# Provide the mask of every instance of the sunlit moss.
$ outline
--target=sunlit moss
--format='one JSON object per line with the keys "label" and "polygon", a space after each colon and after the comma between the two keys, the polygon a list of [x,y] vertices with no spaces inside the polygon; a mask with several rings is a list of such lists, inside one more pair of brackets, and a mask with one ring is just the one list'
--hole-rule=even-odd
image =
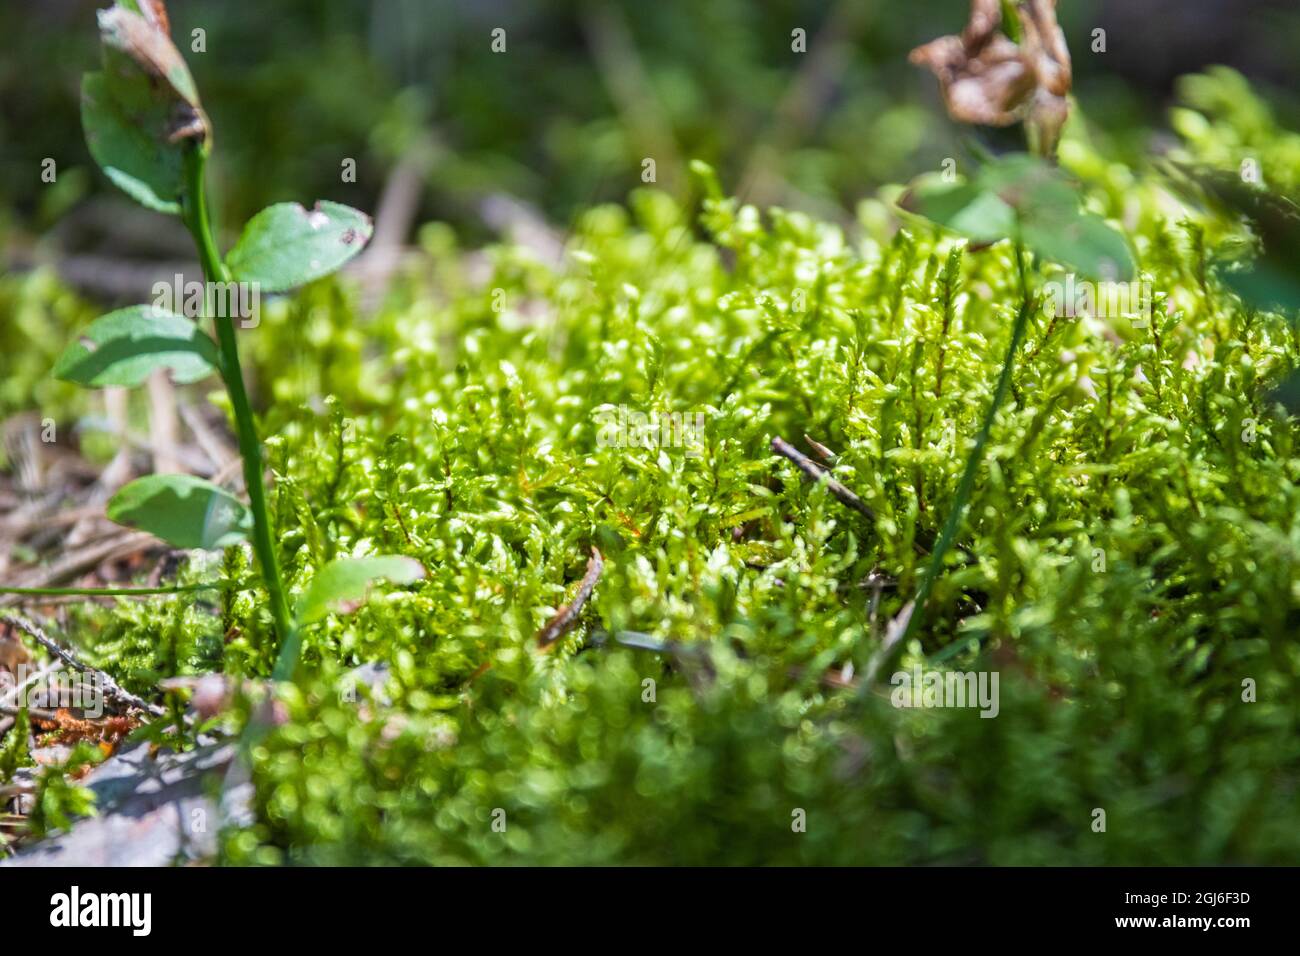
{"label": "sunlit moss", "polygon": [[[304,641],[305,684],[284,696],[290,719],[255,751],[255,822],[224,836],[224,859],[239,863],[1275,863],[1300,861],[1300,657],[1294,641],[1300,592],[1300,460],[1292,427],[1266,395],[1300,359],[1300,342],[1284,316],[1244,310],[1207,264],[1240,240],[1227,226],[1178,207],[1152,174],[1113,169],[1073,130],[1062,160],[1087,180],[1090,207],[1125,228],[1157,306],[1147,326],[1126,317],[1035,318],[981,470],[956,553],[904,667],[948,650],[947,667],[1000,672],[1000,711],[893,709],[886,687],[859,700],[819,678],[859,679],[924,566],[918,548],[941,524],[996,375],[1019,294],[1010,252],[1001,245],[954,255],[953,241],[914,231],[883,237],[789,213],[760,214],[716,193],[698,220],[655,191],[582,216],[558,274],[521,246],[465,254],[446,230],[426,229],[433,266],[403,278],[371,314],[347,287],[323,282],[274,309],[244,338],[271,393],[263,392],[284,573],[296,591],[333,555],[385,551],[416,557],[429,575],[413,587],[379,589],[357,613],[311,626]],[[145,689],[168,653],[179,669],[266,676],[274,657],[268,618],[252,583],[188,611],[178,639],[167,644],[165,602],[89,614],[102,659],[132,689]],[[768,443],[778,435],[811,452],[804,435],[836,452],[835,475],[876,513],[874,524],[802,478]],[[697,443],[602,441],[602,410],[624,415],[703,414]],[[534,635],[573,593],[594,545],[607,566],[577,628],[545,654]],[[388,668],[380,687],[344,693],[348,671],[366,663]],[[679,649],[672,655],[620,646],[607,632],[632,632]],[[231,555],[189,575],[248,575],[246,561]],[[1060,268],[1040,262],[1034,284],[1061,279]]]}

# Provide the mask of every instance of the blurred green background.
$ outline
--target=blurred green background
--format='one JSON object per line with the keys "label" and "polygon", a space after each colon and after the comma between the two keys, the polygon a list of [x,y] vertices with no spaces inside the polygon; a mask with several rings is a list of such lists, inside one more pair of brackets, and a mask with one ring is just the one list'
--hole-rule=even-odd
{"label": "blurred green background", "polygon": [[[470,240],[489,234],[481,199],[499,191],[532,204],[557,225],[593,201],[623,199],[640,181],[643,158],[655,158],[659,186],[684,190],[683,160],[700,157],[720,169],[725,186],[761,204],[779,203],[834,217],[885,182],[903,180],[955,154],[958,132],[944,115],[934,79],[905,59],[912,46],[965,25],[966,0],[814,2],[810,0],[670,0],[594,3],[571,0],[274,0],[172,0],[173,35],[190,62],[216,130],[216,187],[222,222],[231,227],[272,201],[323,197],[372,210],[402,156],[422,175],[418,218],[450,221]],[[186,256],[188,244],[178,225],[138,212],[93,169],[82,139],[77,105],[79,76],[97,64],[96,0],[9,1],[0,7],[0,217],[10,265],[51,229],[61,250],[108,245],[118,254]],[[1120,155],[1139,155],[1161,122],[1177,76],[1223,62],[1242,70],[1283,113],[1296,108],[1300,8],[1291,0],[1063,0],[1059,14],[1075,59],[1076,94],[1089,121]],[[40,183],[41,162],[48,156],[59,164],[57,184]],[[806,30],[808,53],[792,52],[791,30]],[[506,53],[491,51],[491,30],[506,30]],[[206,53],[191,52],[192,30],[205,30]],[[341,163],[356,160],[356,183],[341,182]],[[1106,52],[1091,52],[1096,29],[1105,30]]]}

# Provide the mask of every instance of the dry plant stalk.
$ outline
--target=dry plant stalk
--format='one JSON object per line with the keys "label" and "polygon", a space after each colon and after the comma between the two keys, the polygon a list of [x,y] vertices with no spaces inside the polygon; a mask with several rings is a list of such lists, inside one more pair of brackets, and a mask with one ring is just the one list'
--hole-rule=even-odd
{"label": "dry plant stalk", "polygon": [[539,648],[545,650],[551,648],[557,640],[566,634],[577,621],[579,615],[594,590],[604,568],[604,560],[599,550],[593,546],[586,570],[574,599],[568,604],[562,607],[538,633],[536,640]]}
{"label": "dry plant stalk", "polygon": [[969,22],[960,36],[943,36],[910,52],[910,62],[930,69],[939,80],[949,116],[962,123],[1002,127],[1026,121],[1033,151],[1044,157],[1054,157],[1061,130],[1069,114],[1068,96],[1072,85],[1071,60],[1062,31],[1056,22],[1056,0],[1019,0],[1015,5],[1021,38],[1018,44],[1001,31],[1002,7],[1000,0],[972,0]]}

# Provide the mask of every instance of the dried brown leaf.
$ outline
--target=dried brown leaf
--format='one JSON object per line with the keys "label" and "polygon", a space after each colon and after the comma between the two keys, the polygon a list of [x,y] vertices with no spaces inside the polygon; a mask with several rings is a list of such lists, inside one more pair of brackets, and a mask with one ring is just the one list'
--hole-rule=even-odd
{"label": "dried brown leaf", "polygon": [[1055,0],[1019,0],[1015,8],[1020,24],[1021,41],[1018,45],[1001,32],[1001,4],[996,0],[972,0],[969,22],[960,36],[944,36],[911,51],[910,62],[927,68],[938,78],[947,109],[953,120],[976,125],[1005,126],[1021,121],[1027,122],[1039,154],[1052,155],[1069,110],[1067,97],[1072,85],[1071,61],[1063,34],[1056,21]]}

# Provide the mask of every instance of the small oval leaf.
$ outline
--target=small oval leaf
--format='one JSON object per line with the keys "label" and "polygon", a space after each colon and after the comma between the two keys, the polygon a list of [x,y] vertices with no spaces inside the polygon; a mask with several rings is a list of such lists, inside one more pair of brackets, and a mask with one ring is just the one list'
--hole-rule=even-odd
{"label": "small oval leaf", "polygon": [[898,200],[899,209],[925,218],[978,243],[989,243],[1002,238],[1016,238],[1038,255],[1064,265],[1092,280],[1129,281],[1136,273],[1134,261],[1126,239],[1098,216],[1079,211],[1080,190],[1061,170],[1027,154],[1009,154],[982,166],[971,183],[955,184],[936,183],[931,176],[923,177]]}
{"label": "small oval leaf", "polygon": [[425,577],[425,570],[419,562],[410,558],[398,556],[371,556],[359,558],[344,558],[331,561],[319,570],[298,602],[297,617],[300,624],[310,624],[323,618],[333,611],[349,612],[363,601],[372,583],[381,578],[397,584],[410,583]]}
{"label": "small oval leaf", "polygon": [[145,2],[120,2],[98,13],[104,71],[83,76],[81,112],[87,144],[97,163],[115,184],[148,208],[179,215],[184,187],[184,153],[194,147],[207,150],[210,130],[186,63],[171,39],[165,9],[160,0]]}
{"label": "small oval leaf", "polygon": [[968,184],[948,184],[926,183],[909,190],[897,202],[900,208],[981,243],[990,243],[1014,235],[1016,226],[1015,211],[993,192]]}
{"label": "small oval leaf", "polygon": [[120,489],[108,503],[107,516],[115,522],[151,533],[177,548],[217,549],[237,542],[246,538],[251,526],[251,515],[242,503],[227,491],[212,483],[193,476],[167,474],[148,476],[132,482]]}
{"label": "small oval leaf", "polygon": [[1105,222],[1100,216],[1072,211],[1037,209],[1021,215],[1021,236],[1025,245],[1041,256],[1071,268],[1087,279],[1107,281],[1130,281],[1135,275],[1135,265],[1125,238]]}
{"label": "small oval leaf", "polygon": [[191,320],[152,306],[140,305],[117,310],[96,320],[62,353],[53,370],[54,377],[89,387],[123,386],[132,387],[139,385],[157,368],[167,369],[176,383],[186,384],[201,380],[217,370],[218,356],[214,342]]}
{"label": "small oval leaf", "polygon": [[159,122],[155,115],[149,124],[130,121],[123,107],[110,95],[109,84],[104,73],[90,73],[83,76],[81,94],[81,117],[87,145],[94,159],[111,181],[138,202],[156,211],[177,216],[182,211],[179,199],[183,190],[183,154],[179,148],[152,134],[149,129]]}
{"label": "small oval leaf", "polygon": [[227,257],[227,264],[236,280],[258,284],[263,292],[280,292],[305,284],[332,273],[362,250],[373,234],[373,224],[368,216],[348,206],[321,200],[311,211],[296,203],[276,204],[261,211],[248,223],[238,242]]}

